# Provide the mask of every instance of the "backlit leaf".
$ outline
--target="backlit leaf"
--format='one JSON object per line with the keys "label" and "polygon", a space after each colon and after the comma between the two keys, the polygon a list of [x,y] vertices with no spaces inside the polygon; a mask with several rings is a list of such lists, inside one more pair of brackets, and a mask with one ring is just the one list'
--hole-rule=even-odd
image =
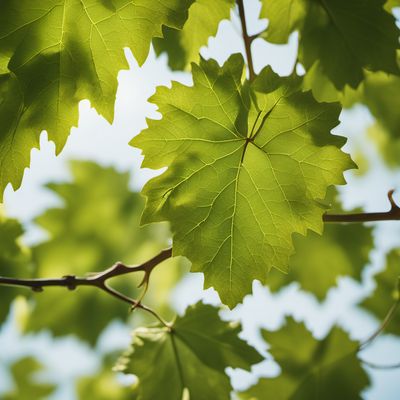
{"label": "backlit leaf", "polygon": [[162,120],[148,120],[149,128],[133,139],[132,144],[142,149],[145,156],[143,166],[155,169],[168,166],[168,170],[147,183],[143,190],[147,201],[142,223],[169,220],[174,237],[174,255],[184,255],[192,261],[192,271],[202,271],[205,275],[205,287],[213,286],[218,292],[222,301],[232,307],[242,300],[243,296],[251,292],[252,280],[257,279],[264,283],[271,267],[286,271],[293,248],[291,237],[294,232],[305,234],[308,228],[321,233],[323,209],[317,200],[324,198],[328,186],[345,183],[342,172],[354,166],[349,156],[339,150],[345,140],[328,132],[338,124],[339,104],[321,104],[316,102],[310,93],[302,93],[297,77],[280,78],[267,67],[252,85],[243,82],[243,59],[241,55],[234,55],[220,68],[214,60],[200,62],[199,66],[193,64],[194,85],[190,87],[174,82],[171,89],[161,87],[150,100],[158,105]]}
{"label": "backlit leaf", "polygon": [[181,399],[185,390],[189,391],[190,400],[228,399],[232,389],[229,378],[225,373],[226,367],[240,368],[249,370],[252,364],[262,361],[262,357],[251,347],[238,337],[240,326],[221,321],[218,315],[218,309],[198,302],[196,305],[188,308],[184,316],[177,318],[171,329],[163,327],[144,328],[135,330],[131,352],[121,362],[119,366],[124,372],[134,374],[139,378],[138,395],[138,400],[172,400]]}
{"label": "backlit leaf", "polygon": [[231,10],[235,4],[234,0],[196,0],[189,10],[189,16],[182,29],[179,30],[167,27],[163,27],[163,38],[155,38],[153,41],[155,49],[158,54],[165,52],[168,54],[168,60],[169,66],[173,69],[183,70],[189,66],[191,62],[198,62],[200,57],[199,52],[201,47],[206,45],[210,36],[215,36],[220,22],[225,19],[229,19]]}
{"label": "backlit leaf", "polygon": [[37,0],[33,1],[23,0],[1,0],[0,7],[0,167],[0,203],[6,185],[10,182],[15,189],[19,187],[25,167],[29,166],[30,152],[33,147],[38,147],[40,134],[43,129],[48,130],[49,138],[55,142],[58,153],[63,148],[71,127],[78,123],[78,101],[88,98],[94,107],[111,122],[113,118],[114,102],[117,86],[117,72],[127,66],[123,48],[129,46],[140,65],[146,59],[151,41],[155,36],[162,36],[162,25],[180,29],[187,17],[187,11],[193,0],[106,0]]}
{"label": "backlit leaf", "polygon": [[399,47],[399,31],[395,23],[395,18],[384,9],[384,0],[318,0],[262,0],[263,6],[261,16],[269,20],[268,28],[263,36],[272,43],[286,43],[291,32],[299,30],[299,57],[301,62],[307,70],[313,67],[320,68],[321,72],[333,83],[336,88],[341,90],[347,85],[356,88],[364,78],[364,69],[371,71],[383,71],[388,73],[399,74],[399,69],[396,62],[396,51]]}

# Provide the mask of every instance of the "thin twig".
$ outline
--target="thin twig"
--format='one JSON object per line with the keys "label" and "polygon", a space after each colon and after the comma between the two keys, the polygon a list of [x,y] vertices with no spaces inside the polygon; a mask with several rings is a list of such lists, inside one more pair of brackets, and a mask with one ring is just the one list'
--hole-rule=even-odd
{"label": "thin twig", "polygon": [[388,193],[388,198],[391,205],[391,209],[386,212],[358,213],[342,214],[331,214],[327,213],[323,215],[323,219],[325,222],[348,223],[353,223],[377,221],[400,220],[400,207],[394,202],[393,196],[394,190],[390,190]]}
{"label": "thin twig", "polygon": [[138,300],[133,299],[110,287],[107,283],[109,279],[126,274],[137,272],[144,272],[144,277],[139,287],[144,285],[146,290],[152,270],[163,261],[172,256],[172,247],[162,251],[154,257],[147,261],[137,266],[128,266],[120,262],[118,262],[104,271],[96,273],[84,278],[77,277],[73,275],[68,275],[61,278],[39,279],[20,279],[16,278],[0,277],[0,285],[27,287],[36,292],[42,292],[45,287],[65,287],[70,290],[74,290],[79,286],[90,286],[95,287],[105,292],[114,297],[131,305],[132,309],[139,308],[150,313],[158,319],[163,324],[168,327],[168,323],[163,320],[155,311],[140,303],[142,297]]}
{"label": "thin twig", "polygon": [[242,35],[244,42],[249,72],[249,80],[251,81],[254,79],[255,75],[251,51],[251,44],[254,39],[254,38],[249,36],[247,30],[246,20],[245,15],[245,11],[244,7],[243,0],[237,0],[238,7],[242,30]]}
{"label": "thin twig", "polygon": [[400,305],[400,278],[398,278],[396,285],[396,292],[397,294],[395,303],[392,305],[386,315],[381,324],[375,332],[368,338],[361,343],[359,344],[357,352],[358,351],[360,351],[364,349],[369,345],[384,331],[391,321],[396,312]]}
{"label": "thin twig", "polygon": [[400,368],[400,363],[391,364],[385,365],[376,364],[365,360],[364,359],[360,359],[360,362],[371,368],[376,369],[388,370],[389,369],[395,369]]}
{"label": "thin twig", "polygon": [[385,329],[388,325],[392,319],[399,306],[400,302],[396,301],[391,307],[388,312],[383,321],[376,331],[368,338],[359,345],[358,350],[359,351],[363,350],[375,340]]}

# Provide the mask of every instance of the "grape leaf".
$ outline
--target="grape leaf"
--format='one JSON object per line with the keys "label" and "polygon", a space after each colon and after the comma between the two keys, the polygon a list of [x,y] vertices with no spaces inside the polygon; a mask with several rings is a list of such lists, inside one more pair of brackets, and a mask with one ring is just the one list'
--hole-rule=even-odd
{"label": "grape leaf", "polygon": [[[37,265],[37,278],[59,277],[70,274],[84,276],[88,273],[104,270],[119,260],[132,265],[146,261],[168,245],[169,235],[168,227],[164,223],[139,229],[139,221],[143,208],[143,201],[138,193],[133,193],[128,190],[129,173],[119,173],[112,168],[105,168],[91,162],[73,162],[71,166],[73,178],[73,183],[60,183],[47,185],[54,193],[60,196],[65,203],[63,207],[48,210],[36,219],[37,223],[49,233],[50,239],[32,248],[34,259]],[[128,315],[128,305],[110,297],[94,288],[78,287],[76,293],[65,294],[62,288],[46,289],[45,293],[35,294],[36,305],[27,323],[27,330],[36,331],[45,328],[50,329],[56,336],[72,333],[94,344],[101,331],[113,318],[126,319]],[[150,289],[145,303],[159,307],[162,312],[167,308],[165,304],[168,297],[168,290],[180,278],[182,271],[181,263],[176,260],[169,260],[152,273],[152,287],[156,288],[154,294]],[[136,287],[143,277],[131,275],[113,279],[109,284],[133,298],[140,293]],[[57,303],[56,312],[48,312],[54,308]]]}
{"label": "grape leaf", "polygon": [[194,85],[190,87],[174,82],[171,89],[160,87],[150,101],[157,103],[163,119],[149,121],[149,128],[133,139],[132,144],[142,149],[145,156],[143,166],[155,169],[168,166],[168,170],[145,185],[143,193],[148,197],[142,223],[169,220],[174,237],[173,255],[184,255],[192,261],[192,271],[205,273],[205,287],[213,286],[218,292],[223,302],[231,307],[241,301],[244,295],[251,292],[251,285],[254,278],[264,282],[271,267],[286,271],[292,248],[291,237],[294,232],[305,234],[308,228],[321,233],[323,211],[316,199],[324,199],[327,186],[345,183],[341,172],[354,166],[349,156],[339,151],[344,142],[343,138],[330,135],[329,131],[338,123],[339,106],[335,104],[318,104],[309,93],[301,92],[299,80],[294,77],[282,79],[267,67],[252,85],[240,83],[244,72],[242,55],[233,55],[221,69],[214,60],[202,61],[199,66],[193,64]]}
{"label": "grape leaf", "polygon": [[[273,292],[292,282],[299,282],[300,288],[314,294],[319,301],[323,301],[329,290],[336,285],[339,276],[348,276],[361,282],[361,274],[365,266],[369,261],[369,254],[373,245],[372,228],[359,224],[349,225],[331,224],[327,223],[324,228],[323,236],[311,232],[305,237],[297,236],[293,238],[296,252],[289,261],[290,269],[287,275],[279,274],[276,270],[271,270],[268,280],[268,285]],[[330,193],[331,200],[333,200],[333,208],[331,212],[343,212],[336,197],[336,193]]]}
{"label": "grape leaf", "polygon": [[398,0],[387,0],[385,4],[385,9],[389,11],[396,7],[400,7],[400,1]]}
{"label": "grape leaf", "polygon": [[220,22],[225,19],[229,19],[231,10],[235,3],[234,0],[220,0],[216,2],[215,0],[196,0],[189,10],[189,15],[182,29],[179,30],[167,27],[163,27],[163,37],[153,39],[154,48],[157,54],[165,52],[168,54],[168,64],[174,70],[182,70],[188,68],[191,62],[199,62],[199,51],[202,46],[206,45],[210,36],[215,36]]}
{"label": "grape leaf", "polygon": [[390,168],[396,168],[399,166],[400,138],[394,138],[380,123],[376,122],[368,128],[367,132],[368,136],[372,140],[380,154],[384,160],[386,164],[385,165]]}
{"label": "grape leaf", "polygon": [[87,97],[95,108],[111,122],[113,118],[114,100],[117,87],[117,72],[128,66],[122,48],[130,46],[140,65],[147,56],[152,37],[162,36],[162,25],[180,29],[186,19],[188,10],[193,0],[134,0],[119,0],[91,1],[85,0],[38,0],[33,3],[27,0],[16,1],[5,0],[0,3],[0,93],[0,119],[2,123],[0,129],[0,203],[6,185],[10,182],[16,189],[20,184],[24,170],[29,164],[31,148],[38,147],[40,134],[43,129],[48,130],[49,138],[55,142],[58,153],[62,149],[68,136],[70,128],[78,122],[78,102]]}
{"label": "grape leaf", "polygon": [[117,368],[123,369],[125,373],[135,374],[139,379],[138,394],[138,400],[174,400],[182,398],[184,391],[188,390],[191,400],[225,399],[229,398],[231,387],[229,379],[224,371],[227,367],[240,368],[249,370],[252,364],[262,361],[262,357],[251,347],[238,337],[241,328],[239,324],[234,325],[220,320],[218,314],[218,309],[201,303],[197,304],[187,309],[184,317],[177,317],[171,329],[163,327],[141,328],[134,332],[131,352],[121,360]]}
{"label": "grape leaf", "polygon": [[83,400],[91,399],[94,400],[134,400],[137,398],[133,393],[134,389],[124,386],[116,380],[116,374],[109,369],[104,369],[97,375],[88,377],[84,377],[79,380],[77,387],[78,399]]}
{"label": "grape leaf", "polygon": [[356,90],[346,85],[341,91],[336,89],[331,80],[324,74],[318,61],[317,61],[308,69],[303,79],[303,86],[304,90],[311,90],[315,99],[319,102],[332,102],[339,101],[344,108],[351,108],[355,103],[359,101],[360,93],[362,87],[361,83]]}
{"label": "grape leaf", "polygon": [[[376,287],[373,293],[361,303],[362,307],[369,311],[381,321],[384,320],[390,309],[400,296],[400,287],[399,283],[400,275],[400,250],[396,249],[390,252],[387,256],[386,262],[386,266],[384,270],[375,275]],[[391,333],[396,335],[400,335],[400,314],[397,310],[390,321],[390,323],[386,325],[385,330],[386,333]]]}
{"label": "grape leaf", "polygon": [[[14,219],[6,218],[0,208],[0,276],[19,278],[29,278],[32,274],[32,265],[30,265],[30,253],[28,249],[20,244],[19,240],[24,232],[20,223]],[[6,319],[9,309],[11,303],[18,294],[26,294],[25,290],[10,286],[0,286],[0,324]]]}
{"label": "grape leaf", "polygon": [[42,370],[41,364],[35,358],[27,357],[20,360],[11,367],[11,371],[14,379],[14,389],[10,392],[1,395],[2,400],[22,400],[43,399],[53,393],[55,389],[54,385],[42,383],[35,379],[35,374]]}
{"label": "grape leaf", "polygon": [[349,399],[354,400],[362,398],[360,394],[369,384],[368,376],[361,366],[356,353],[358,344],[350,339],[347,333],[335,326],[324,339],[320,341],[314,338],[302,323],[295,322],[292,318],[288,318],[285,326],[278,331],[274,332],[263,331],[263,337],[271,346],[270,352],[283,371],[279,376],[274,378],[263,378],[254,386],[239,395],[242,399],[251,400],[263,400],[270,397],[276,400],[289,400],[322,399],[326,400]]}
{"label": "grape leaf", "polygon": [[399,94],[400,90],[400,79],[399,77],[382,73],[375,73],[373,74],[368,74],[363,85],[362,91],[360,95],[360,101],[366,105],[374,116],[384,128],[385,128],[392,138],[400,138],[400,116],[398,111],[400,108],[400,98]]}
{"label": "grape leaf", "polygon": [[299,50],[299,59],[308,71],[315,63],[334,85],[338,89],[342,90],[347,84],[355,89],[363,79],[365,69],[372,71],[383,71],[399,75],[399,69],[396,62],[396,51],[399,47],[399,31],[395,23],[395,18],[383,8],[384,0],[371,0],[367,2],[363,0],[297,0],[262,0],[263,6],[261,16],[269,20],[269,25],[263,37],[273,43],[286,43],[291,32],[298,30],[300,35]]}

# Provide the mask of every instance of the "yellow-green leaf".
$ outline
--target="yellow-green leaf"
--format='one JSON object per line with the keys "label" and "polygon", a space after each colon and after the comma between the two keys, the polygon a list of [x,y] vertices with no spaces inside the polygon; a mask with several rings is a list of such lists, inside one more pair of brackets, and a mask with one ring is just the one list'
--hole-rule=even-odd
{"label": "yellow-green leaf", "polygon": [[29,166],[31,148],[38,147],[41,130],[47,130],[50,139],[54,141],[58,152],[63,148],[71,127],[78,122],[78,101],[88,98],[94,107],[111,122],[113,118],[114,102],[117,86],[117,72],[127,66],[123,48],[130,47],[141,65],[147,56],[152,37],[162,36],[162,25],[180,29],[186,19],[188,9],[193,0],[104,0],[32,0],[3,0],[0,5],[0,203],[6,185],[10,182],[15,189],[20,185],[24,169]]}
{"label": "yellow-green leaf", "polygon": [[142,166],[156,169],[168,166],[168,170],[147,183],[143,190],[147,201],[142,221],[146,223],[169,220],[174,237],[174,255],[184,255],[192,261],[192,271],[204,271],[206,288],[212,286],[218,291],[222,301],[232,307],[242,300],[243,296],[251,292],[252,280],[257,279],[264,283],[271,267],[286,271],[293,248],[291,237],[294,232],[305,234],[308,228],[321,233],[323,210],[317,200],[325,197],[326,190],[331,184],[344,184],[343,171],[354,166],[349,156],[339,150],[344,142],[343,138],[331,135],[330,130],[338,124],[339,104],[318,104],[309,93],[302,93],[298,79],[294,77],[281,79],[267,67],[252,85],[247,82],[242,83],[243,72],[243,59],[241,55],[233,55],[221,68],[213,59],[193,66],[194,85],[189,87],[174,82],[171,89],[160,87],[150,101],[157,103],[163,119],[149,121],[149,128],[133,139],[132,144],[143,149],[145,158]]}

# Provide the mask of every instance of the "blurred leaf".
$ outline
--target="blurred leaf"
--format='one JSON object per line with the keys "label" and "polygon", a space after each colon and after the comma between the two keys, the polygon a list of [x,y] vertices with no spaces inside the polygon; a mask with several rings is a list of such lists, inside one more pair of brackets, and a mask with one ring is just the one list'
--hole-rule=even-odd
{"label": "blurred leaf", "polygon": [[1,0],[0,5],[0,160],[1,167],[0,182],[0,203],[6,186],[10,181],[15,189],[20,185],[25,167],[29,166],[31,148],[39,147],[39,137],[42,130],[46,129],[58,152],[63,148],[70,130],[78,121],[78,103],[86,97],[95,108],[111,122],[113,118],[118,71],[128,66],[123,47],[130,47],[140,66],[145,61],[153,37],[162,36],[162,25],[180,29],[186,20],[188,9],[193,0],[106,0],[100,1],[34,0]]}
{"label": "blurred leaf", "polygon": [[184,317],[177,317],[171,329],[163,327],[142,328],[135,331],[131,351],[119,365],[125,372],[135,374],[139,379],[138,391],[140,400],[174,400],[181,399],[185,390],[189,391],[191,400],[228,399],[232,390],[229,379],[225,372],[226,367],[241,368],[249,370],[252,364],[262,361],[261,356],[251,347],[238,337],[240,326],[221,321],[218,315],[218,309],[201,303],[196,304],[187,309]]}
{"label": "blurred leaf", "polygon": [[3,400],[42,400],[54,392],[55,386],[50,384],[40,383],[35,377],[36,374],[42,370],[41,364],[33,358],[28,357],[20,360],[11,367],[11,371],[14,379],[14,390],[10,392],[3,394],[1,398]]}
{"label": "blurred leaf", "polygon": [[[373,245],[372,228],[359,224],[346,225],[325,223],[323,235],[319,235],[310,231],[306,237],[298,235],[293,238],[296,252],[289,261],[290,268],[286,276],[271,269],[269,276],[268,285],[273,292],[293,282],[298,282],[302,290],[308,291],[315,295],[319,301],[323,301],[329,290],[336,286],[338,278],[342,276],[347,276],[361,282],[361,274],[365,266],[369,261],[369,254]],[[333,205],[332,213],[343,211],[339,204],[335,192],[331,191],[330,199]]]}
{"label": "blurred leaf", "polygon": [[76,389],[78,398],[80,400],[134,400],[138,398],[135,394],[136,388],[134,385],[126,386],[122,385],[117,379],[117,373],[112,371],[112,366],[115,362],[115,359],[110,357],[104,357],[101,368],[99,372],[91,376],[84,376],[78,380]]}
{"label": "blurred leaf", "polygon": [[400,161],[399,157],[400,151],[400,138],[393,138],[389,132],[380,124],[376,122],[368,128],[368,137],[373,141],[377,148],[377,149],[385,162],[387,167],[391,168],[395,168],[399,166]]}
{"label": "blurred leaf", "polygon": [[336,89],[334,85],[323,72],[319,61],[316,61],[308,70],[304,76],[303,81],[303,86],[304,90],[311,90],[315,99],[319,102],[334,102],[339,101],[343,107],[348,108],[352,107],[355,103],[359,101],[362,84],[356,89],[354,89],[347,85],[341,90]]}
{"label": "blurred leaf", "polygon": [[160,54],[164,52],[168,53],[168,64],[174,70],[183,70],[188,68],[191,62],[198,62],[200,58],[199,52],[201,47],[207,45],[209,37],[216,35],[220,22],[225,19],[229,19],[231,10],[235,4],[234,0],[196,0],[191,6],[189,10],[189,16],[182,29],[175,29],[163,26],[163,38],[157,38],[153,39],[153,43],[156,53]]}
{"label": "blurred leaf", "polygon": [[[15,278],[29,278],[32,274],[32,267],[30,264],[30,254],[28,249],[22,246],[18,241],[24,232],[20,223],[14,219],[6,218],[0,208],[0,276]],[[9,286],[0,286],[0,324],[4,321],[8,314],[10,304],[18,294],[26,294],[28,290]]]}
{"label": "blurred leaf", "polygon": [[400,7],[400,1],[398,0],[387,0],[385,4],[385,9],[389,11],[396,7]]}
{"label": "blurred leaf", "polygon": [[335,326],[323,340],[317,340],[306,328],[304,324],[295,322],[292,318],[288,318],[285,326],[275,332],[263,331],[263,337],[270,345],[269,351],[280,366],[282,371],[279,376],[271,378],[261,378],[257,384],[239,395],[242,399],[251,400],[263,400],[269,398],[276,400],[336,400],[340,399],[351,400],[361,399],[361,392],[369,386],[369,377],[361,366],[357,356],[358,343],[351,340],[348,334]]}
{"label": "blurred leaf", "polygon": [[384,71],[388,73],[399,74],[399,69],[396,62],[396,51],[399,47],[399,31],[395,23],[395,18],[383,9],[384,0],[351,0],[326,0],[322,1],[306,0],[262,0],[263,6],[261,16],[269,20],[268,28],[263,36],[272,43],[286,43],[291,32],[298,30],[300,35],[299,50],[299,59],[308,71],[317,63],[323,74],[328,77],[336,89],[342,90],[346,85],[356,88],[364,78],[364,68],[373,71]]}
{"label": "blurred leaf", "polygon": [[[128,190],[129,173],[119,173],[111,168],[105,168],[91,162],[72,162],[71,167],[74,182],[50,184],[48,186],[53,192],[60,196],[64,203],[63,207],[50,209],[36,219],[37,223],[49,233],[50,239],[33,248],[33,255],[38,267],[37,278],[60,277],[68,274],[83,276],[88,273],[105,270],[117,261],[122,261],[128,265],[140,263],[152,257],[168,245],[169,233],[167,225],[157,224],[139,228],[139,222],[143,207],[143,201],[139,193],[134,193]],[[35,297],[36,304],[27,324],[27,330],[50,329],[56,336],[73,333],[93,344],[101,332],[113,318],[127,318],[129,306],[94,288],[86,287],[78,287],[74,293],[66,293],[64,288],[49,288]],[[161,307],[162,302],[166,300],[166,287],[170,288],[179,279],[182,270],[180,261],[169,260],[157,268],[156,280],[152,281],[152,289],[165,293],[161,296],[150,296],[152,303]],[[110,282],[112,286],[132,297],[138,296],[139,292],[136,287],[142,277],[131,274],[116,278]],[[154,287],[158,283],[160,287]]]}
{"label": "blurred leaf", "polygon": [[392,138],[400,138],[400,77],[389,75],[382,73],[376,73],[368,75],[363,85],[363,90],[361,100],[363,103],[367,105],[371,112],[378,121],[388,132]]}
{"label": "blurred leaf", "polygon": [[[400,294],[399,290],[400,268],[400,249],[394,249],[387,256],[385,269],[377,274],[375,275],[376,287],[371,295],[361,303],[361,306],[370,312],[382,322],[395,302],[399,299]],[[397,309],[390,322],[385,328],[385,333],[400,335],[400,310]]]}

